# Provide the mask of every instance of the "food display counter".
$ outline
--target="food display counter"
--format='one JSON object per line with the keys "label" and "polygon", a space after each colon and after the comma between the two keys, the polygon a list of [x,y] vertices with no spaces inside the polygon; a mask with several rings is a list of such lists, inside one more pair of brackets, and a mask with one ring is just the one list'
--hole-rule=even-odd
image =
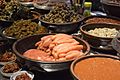
{"label": "food display counter", "polygon": [[[82,13],[85,11],[84,4],[84,0],[47,0],[1,0],[0,3],[0,80],[20,80],[21,76],[23,76],[22,71],[26,73],[26,77],[32,80],[77,80],[78,78],[74,72],[74,64],[87,58],[99,57],[110,58],[117,60],[118,64],[119,55],[120,37],[119,33],[120,29],[120,16],[113,13],[107,12],[105,11],[110,10],[104,6],[108,4],[114,8],[120,9],[120,5],[115,3],[117,0],[98,0],[90,2],[90,5],[86,5],[86,7],[90,7],[90,13],[87,17]],[[100,9],[96,9],[95,4],[98,1],[99,6],[96,6]],[[11,66],[7,65],[13,63]],[[107,3],[107,1],[110,1],[110,3]],[[93,80],[92,77],[89,79]],[[120,14],[119,12],[118,10],[118,14]],[[93,11],[98,10],[100,11]]]}

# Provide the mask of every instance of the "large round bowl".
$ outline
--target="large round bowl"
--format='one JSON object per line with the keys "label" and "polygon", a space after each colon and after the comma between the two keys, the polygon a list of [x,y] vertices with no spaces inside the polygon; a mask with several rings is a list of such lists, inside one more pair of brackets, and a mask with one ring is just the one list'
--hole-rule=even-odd
{"label": "large round bowl", "polygon": [[[107,13],[108,15],[116,16],[116,17],[120,17],[119,13],[120,14],[120,2],[117,3],[117,2],[116,3],[112,3],[111,1],[117,1],[117,0],[101,0],[101,4],[102,4],[102,6],[105,12]],[[118,1],[119,1],[119,0]]]}
{"label": "large round bowl", "polygon": [[[26,37],[26,36],[34,35],[34,34],[40,34],[40,33],[48,33],[48,29],[43,26],[39,25],[38,21],[35,20],[19,20],[19,21],[16,21],[12,23],[11,25],[0,29],[0,35],[5,38],[4,38],[9,40],[9,42],[12,45],[17,39],[20,39],[20,38]],[[35,32],[35,28],[33,29],[29,29],[28,26],[31,26],[32,27],[32,25],[28,23],[33,23],[34,26],[37,24],[37,26],[36,27],[39,27],[39,33],[37,33]],[[23,27],[23,25],[22,24],[24,24],[24,28],[26,23],[26,28],[23,29],[26,30],[26,33],[30,31],[30,32],[33,32],[33,34],[29,33],[26,35],[22,33],[20,33],[25,31],[22,31],[23,28],[20,28],[20,27]],[[8,33],[6,34],[6,31],[8,31],[8,32],[11,31],[10,33],[12,34],[17,33],[16,35],[9,36],[7,34],[10,34]],[[24,35],[24,36],[20,37],[21,35]],[[9,29],[12,26],[12,28],[11,29]],[[17,29],[14,31],[14,29]],[[14,27],[16,26],[17,28]],[[20,26],[21,24],[22,26]],[[20,28],[19,30],[18,28]],[[18,37],[16,37],[17,35]],[[8,30],[5,29],[8,29]],[[18,34],[21,34],[21,35]],[[29,21],[30,21],[30,22]],[[14,24],[15,24],[15,25]],[[14,26],[13,25],[14,25]],[[18,25],[19,25],[19,26]],[[21,31],[21,32],[20,31]],[[18,33],[17,32],[18,32]]]}
{"label": "large round bowl", "polygon": [[77,31],[82,22],[82,21],[84,18],[82,15],[80,20],[79,18],[79,20],[75,22],[61,23],[53,23],[45,21],[41,19],[40,20],[42,25],[47,27],[54,32],[58,32],[59,34],[59,32],[66,33],[72,33]]}
{"label": "large round bowl", "polygon": [[112,47],[111,42],[113,38],[111,37],[101,37],[93,35],[92,35],[89,33],[87,32],[90,30],[92,30],[96,28],[115,28],[116,30],[120,30],[120,25],[108,24],[97,23],[93,24],[86,24],[80,27],[80,30],[82,34],[83,39],[87,41],[90,45],[92,48],[103,51],[107,51],[114,52],[114,49]]}
{"label": "large round bowl", "polygon": [[100,55],[96,54],[97,55],[90,55],[81,57],[76,60],[72,62],[70,69],[72,74],[74,78],[74,80],[118,80],[120,79],[119,75],[120,77],[120,64],[119,57],[110,55],[104,55],[106,54],[102,55],[104,54]]}
{"label": "large round bowl", "polygon": [[[38,35],[35,35],[24,38],[17,41],[13,44],[13,50],[17,56],[18,57],[18,61],[20,61],[23,65],[27,65],[28,68],[29,66],[32,70],[34,66],[34,69],[45,71],[50,72],[58,71],[62,70],[69,69],[70,65],[73,60],[69,60],[60,62],[61,61],[57,62],[48,62],[35,60],[28,58],[24,57],[23,54],[23,53],[29,49],[35,48],[34,44],[39,41],[41,37],[48,35],[51,35],[49,34],[42,34]],[[83,46],[83,50],[85,56],[86,55],[89,53],[90,49],[89,45],[88,44],[88,43],[81,39],[76,37],[74,37],[76,40],[80,42],[80,44],[84,45]]]}

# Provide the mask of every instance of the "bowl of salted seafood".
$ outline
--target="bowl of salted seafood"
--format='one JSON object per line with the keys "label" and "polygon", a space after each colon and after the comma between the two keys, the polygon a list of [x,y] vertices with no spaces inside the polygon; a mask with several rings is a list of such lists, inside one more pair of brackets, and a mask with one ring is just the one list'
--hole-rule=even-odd
{"label": "bowl of salted seafood", "polygon": [[19,60],[22,64],[26,65],[32,69],[32,67],[36,68],[37,69],[41,69],[43,71],[51,72],[58,71],[62,70],[69,69],[71,62],[75,59],[81,56],[89,54],[90,48],[89,44],[85,41],[77,37],[65,34],[60,33],[58,34],[43,34],[35,35],[20,39],[16,41],[13,45],[13,50],[17,56],[18,62]]}

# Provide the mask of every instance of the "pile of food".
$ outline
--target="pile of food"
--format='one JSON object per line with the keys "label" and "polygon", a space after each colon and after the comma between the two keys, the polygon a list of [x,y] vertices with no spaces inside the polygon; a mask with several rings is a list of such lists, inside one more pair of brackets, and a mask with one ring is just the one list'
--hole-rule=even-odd
{"label": "pile of food", "polygon": [[11,17],[13,13],[19,10],[20,6],[20,5],[17,1],[13,0],[10,0],[10,2],[5,2],[7,1],[4,0],[0,1],[1,6],[0,4],[0,20],[11,20]]}
{"label": "pile of food", "polygon": [[111,19],[107,18],[92,18],[87,20],[84,22],[89,24],[90,23],[111,23],[116,24],[120,24],[120,21],[118,20]]}
{"label": "pile of food", "polygon": [[16,55],[12,52],[8,51],[7,50],[4,54],[0,55],[0,62],[3,62],[14,61],[16,60]]}
{"label": "pile of food", "polygon": [[116,36],[118,32],[119,34],[119,31],[114,28],[96,28],[93,30],[89,30],[88,33],[95,36],[102,37],[112,38]]}
{"label": "pile of food", "polygon": [[32,80],[27,73],[23,73],[21,74],[17,76],[16,76],[15,80]]}
{"label": "pile of food", "polygon": [[20,69],[19,65],[17,63],[13,62],[14,63],[9,63],[4,65],[3,70],[4,73],[13,73],[19,71]]}
{"label": "pile of food", "polygon": [[80,14],[75,13],[75,12],[68,7],[66,6],[58,6],[57,8],[57,6],[47,14],[41,17],[43,18],[40,18],[44,21],[52,23],[63,23],[76,22],[80,20],[81,20],[81,18]]}
{"label": "pile of food", "polygon": [[42,33],[46,33],[47,31],[47,29],[45,27],[41,26],[40,25],[36,23],[31,21],[32,20],[17,20],[19,21],[15,21],[10,27],[6,28],[4,32],[2,33],[5,35],[9,37],[13,37],[17,39],[24,38],[22,37],[33,35]]}
{"label": "pile of food", "polygon": [[54,61],[61,61],[72,60],[84,54],[82,51],[83,47],[83,45],[82,45],[70,35],[64,34],[58,34],[54,35],[50,35],[42,37],[40,41],[39,41],[34,45],[38,48],[36,49],[30,49],[23,53],[23,57],[24,56],[31,59],[43,61],[49,61],[47,62]]}

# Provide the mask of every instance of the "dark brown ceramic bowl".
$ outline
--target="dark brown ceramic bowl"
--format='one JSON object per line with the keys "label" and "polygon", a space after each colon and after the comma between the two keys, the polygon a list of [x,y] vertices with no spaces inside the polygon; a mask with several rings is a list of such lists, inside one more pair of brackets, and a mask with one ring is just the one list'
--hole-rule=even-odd
{"label": "dark brown ceramic bowl", "polygon": [[[5,30],[9,28],[10,27],[12,26],[6,26],[8,27],[3,27],[5,28],[0,29],[0,35],[6,39],[10,41],[8,42],[12,45],[16,40],[20,39],[20,35],[19,38],[14,37],[16,36],[9,36],[5,34]],[[43,33],[48,33],[48,29],[44,27],[44,28],[44,32],[40,32]],[[38,22],[34,21],[36,20],[32,21],[31,19],[31,22],[34,22],[39,25],[40,27],[43,27],[44,26],[40,26]],[[27,36],[25,36],[24,36],[21,38],[26,37]],[[31,35],[35,35],[33,34],[32,34]],[[20,21],[22,21],[21,19]],[[43,29],[43,28],[40,28],[42,29]],[[29,36],[28,34],[27,37],[28,36]],[[13,22],[13,24],[14,24],[14,23]],[[20,27],[20,26],[19,25],[19,27]],[[17,28],[17,30],[18,30],[18,29]],[[28,32],[28,29],[27,30]],[[32,29],[32,31],[33,31],[33,30]],[[14,33],[14,32],[13,31],[13,33]]]}
{"label": "dark brown ceramic bowl", "polygon": [[[57,62],[48,62],[35,60],[28,58],[24,57],[23,54],[23,53],[29,49],[33,49],[35,48],[34,44],[39,41],[41,37],[48,35],[53,35],[51,34],[42,34],[38,35],[35,35],[24,38],[17,41],[13,44],[13,50],[17,56],[19,60],[21,63],[30,67],[37,67],[39,71],[40,68],[41,69],[48,72],[60,71],[61,70],[69,69],[69,67],[71,63],[73,60],[69,60],[60,62],[61,61]],[[80,45],[81,43],[84,47],[83,49],[84,55],[87,55],[89,53],[90,49],[89,44],[83,40],[79,38],[75,37],[74,37],[76,40],[80,42]]]}
{"label": "dark brown ceramic bowl", "polygon": [[[110,68],[112,64],[110,65],[111,62],[115,63],[119,62],[120,64],[119,57],[110,55],[102,54],[103,55],[97,54],[95,55],[91,55],[83,56],[79,58],[72,62],[71,67],[70,65],[70,70],[74,78],[74,80],[85,80],[83,79],[87,80],[101,80],[101,79],[97,77],[97,79],[96,79],[96,75],[98,76],[102,78],[102,80],[106,80],[108,79],[109,76],[110,78],[110,74],[114,75],[115,76],[120,77],[115,74],[119,74],[120,72],[120,71],[118,71],[119,73],[114,72],[116,73],[114,74],[109,70],[109,66]],[[100,61],[101,59],[105,59],[104,60],[104,61],[102,60],[100,63],[99,59]],[[111,72],[109,73],[107,73],[107,69],[109,71]],[[95,59],[96,57],[96,60],[93,61],[93,59]],[[104,64],[104,62],[105,61],[106,61],[105,63],[108,63],[106,64]],[[120,78],[119,79],[115,79],[115,80],[119,80]],[[111,68],[114,70],[116,69]],[[77,68],[79,69],[74,69]],[[107,76],[106,73],[108,74]],[[81,74],[81,79],[80,77]],[[116,68],[115,66],[114,68]],[[113,78],[112,80],[114,80]],[[97,64],[99,65],[96,65]]]}
{"label": "dark brown ceramic bowl", "polygon": [[[110,3],[111,0],[101,0],[102,8],[103,8],[103,10],[109,15],[115,16],[120,18],[120,15],[119,14],[120,14],[120,3],[117,4],[117,3]],[[116,0],[117,1],[117,0]],[[118,1],[119,1],[119,0]]]}
{"label": "dark brown ceramic bowl", "polygon": [[89,34],[87,31],[97,28],[115,28],[116,30],[120,30],[120,25],[109,24],[105,24],[98,23],[94,24],[86,24],[80,27],[80,31],[82,34],[83,39],[89,43],[92,48],[99,50],[110,51],[114,51],[114,49],[112,47],[111,42],[113,38],[104,37],[100,37]]}
{"label": "dark brown ceramic bowl", "polygon": [[79,20],[75,22],[61,23],[53,23],[45,21],[41,19],[43,16],[41,16],[40,21],[41,21],[41,25],[48,27],[49,29],[56,33],[72,33],[77,31],[82,22],[82,20],[85,18],[83,16],[79,16],[82,18],[80,19]]}

